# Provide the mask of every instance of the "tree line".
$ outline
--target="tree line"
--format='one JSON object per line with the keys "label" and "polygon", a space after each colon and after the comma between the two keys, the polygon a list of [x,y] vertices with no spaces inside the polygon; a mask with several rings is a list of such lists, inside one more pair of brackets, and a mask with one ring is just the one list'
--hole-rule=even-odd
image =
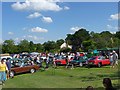
{"label": "tree line", "polygon": [[[14,53],[31,52],[54,52],[52,53],[59,52],[65,52],[72,51],[70,52],[83,51],[88,51],[90,49],[95,50],[93,49],[109,48],[120,47],[120,31],[115,32],[117,33],[112,33],[108,31],[103,31],[99,33],[96,33],[92,31],[93,32],[90,32],[85,29],[80,29],[73,34],[67,34],[67,37],[64,39],[66,40],[60,39],[56,41],[49,41],[42,43],[44,44],[38,43],[36,44],[31,41],[26,40],[22,40],[16,45],[14,40],[10,39],[11,40],[5,40],[1,45],[0,43],[1,53],[8,53],[12,54]],[[60,49],[60,47],[65,41],[68,45],[72,45],[72,49],[66,48],[68,47]]]}

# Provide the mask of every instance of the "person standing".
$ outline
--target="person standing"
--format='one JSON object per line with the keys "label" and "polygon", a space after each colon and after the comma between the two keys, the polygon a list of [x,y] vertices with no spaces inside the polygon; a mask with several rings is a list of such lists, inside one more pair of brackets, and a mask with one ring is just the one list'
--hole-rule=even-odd
{"label": "person standing", "polygon": [[66,63],[66,68],[68,68],[69,63],[68,58],[68,54],[65,59]]}
{"label": "person standing", "polygon": [[4,63],[4,59],[2,59],[0,65],[0,80],[2,83],[3,86],[4,84],[4,83],[6,80],[6,70],[8,70],[5,62]]}
{"label": "person standing", "polygon": [[57,68],[56,61],[55,63],[56,59],[54,56],[53,61],[53,68]]}
{"label": "person standing", "polygon": [[109,56],[110,64],[112,67],[113,61],[113,53],[110,53]]}
{"label": "person standing", "polygon": [[46,65],[46,67],[44,68],[48,69],[49,67],[49,58],[47,54],[47,57],[45,61]]}
{"label": "person standing", "polygon": [[115,65],[118,65],[118,55],[114,50],[113,53],[113,62],[112,66],[114,69]]}
{"label": "person standing", "polygon": [[9,59],[7,57],[6,61],[6,65],[8,69],[7,72],[7,79],[9,79],[11,68],[11,63]]}

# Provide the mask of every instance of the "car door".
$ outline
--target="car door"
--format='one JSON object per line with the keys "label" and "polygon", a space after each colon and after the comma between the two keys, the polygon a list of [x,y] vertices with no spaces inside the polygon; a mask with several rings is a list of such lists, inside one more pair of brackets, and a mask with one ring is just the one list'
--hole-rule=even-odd
{"label": "car door", "polygon": [[104,65],[109,65],[110,64],[110,60],[105,58],[104,59]]}
{"label": "car door", "polygon": [[15,71],[15,73],[21,73],[29,71],[29,67],[30,68],[27,64],[22,63],[20,66],[12,68],[13,71]]}
{"label": "car door", "polygon": [[23,72],[27,72],[30,71],[30,70],[32,66],[33,65],[28,65],[26,62],[21,68],[22,73]]}
{"label": "car door", "polygon": [[102,61],[102,65],[106,65],[107,63],[107,59],[103,56],[101,57]]}
{"label": "car door", "polygon": [[20,73],[24,72],[24,66],[20,67],[22,66],[17,66],[19,67],[15,67],[10,70],[13,71],[16,73]]}

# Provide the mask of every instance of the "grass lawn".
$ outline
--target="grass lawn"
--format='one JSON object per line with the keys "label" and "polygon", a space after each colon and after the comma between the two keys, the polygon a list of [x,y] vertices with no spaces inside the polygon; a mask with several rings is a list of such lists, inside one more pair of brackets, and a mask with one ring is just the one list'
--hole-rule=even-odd
{"label": "grass lawn", "polygon": [[12,79],[10,79],[5,82],[5,86],[2,87],[5,88],[86,88],[88,86],[93,86],[95,88],[103,88],[102,82],[103,78],[107,77],[111,78],[112,82],[114,87],[118,87],[118,79],[120,80],[119,76],[118,75],[118,68],[110,68],[110,66],[104,66],[100,68],[94,67],[90,68],[90,69],[83,67],[77,67],[74,69],[67,69],[63,66],[61,66],[56,69],[52,68],[47,69],[49,70],[42,71],[40,70],[33,74],[28,73],[24,74],[17,75]]}

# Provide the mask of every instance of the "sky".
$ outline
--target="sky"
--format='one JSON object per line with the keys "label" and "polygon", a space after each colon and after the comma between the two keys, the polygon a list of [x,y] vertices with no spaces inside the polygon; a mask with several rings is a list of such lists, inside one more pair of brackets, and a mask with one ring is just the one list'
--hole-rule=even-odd
{"label": "sky", "polygon": [[12,39],[16,42],[14,43],[19,43],[21,39],[22,40],[25,39],[29,41],[33,41],[35,43],[43,43],[49,41],[47,40],[51,40],[55,41],[59,39],[65,39],[67,35],[68,34],[72,34],[76,31],[82,28],[83,28],[90,32],[92,31],[100,33],[100,32],[105,31],[111,31],[109,32],[114,33],[119,30],[118,29],[118,3],[116,2],[49,2],[46,0],[42,0],[42,2],[37,2],[39,0],[34,0],[35,2],[32,1],[32,0],[28,0],[24,2],[2,2],[2,12],[2,22],[2,28],[0,28],[2,32],[2,41]]}

